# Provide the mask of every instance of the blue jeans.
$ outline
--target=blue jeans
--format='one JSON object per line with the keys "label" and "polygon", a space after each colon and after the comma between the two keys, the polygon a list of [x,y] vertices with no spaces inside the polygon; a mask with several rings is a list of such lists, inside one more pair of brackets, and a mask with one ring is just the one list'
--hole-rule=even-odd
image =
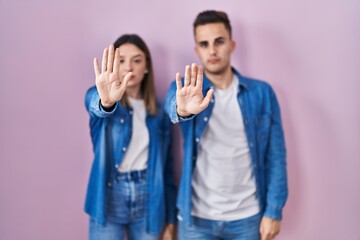
{"label": "blue jeans", "polygon": [[233,240],[259,240],[260,238],[259,230],[261,218],[261,214],[259,213],[255,215],[244,219],[232,221],[221,221],[209,220],[196,217],[193,216],[193,222],[190,226],[186,224],[182,221],[179,221],[179,228],[178,232],[179,240]]}
{"label": "blue jeans", "polygon": [[106,219],[106,223],[103,225],[96,223],[95,219],[90,219],[89,236],[90,240],[115,240],[125,239],[125,235],[127,235],[127,239],[131,240],[154,239],[158,239],[158,236],[146,234],[145,211],[147,195],[146,170],[141,171],[134,171],[123,173],[118,173],[116,180],[107,190]]}

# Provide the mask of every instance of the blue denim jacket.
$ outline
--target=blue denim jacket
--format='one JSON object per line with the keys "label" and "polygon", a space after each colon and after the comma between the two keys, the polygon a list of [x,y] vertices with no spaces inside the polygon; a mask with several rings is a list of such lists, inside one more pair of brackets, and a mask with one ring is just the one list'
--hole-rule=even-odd
{"label": "blue denim jacket", "polygon": [[[281,121],[280,110],[278,102],[274,92],[268,83],[248,78],[242,76],[234,69],[232,69],[239,79],[239,89],[237,97],[243,118],[247,138],[249,143],[252,166],[255,177],[257,192],[257,197],[259,200],[262,213],[269,218],[281,220],[282,216],[282,209],[284,206],[288,195],[286,165],[286,153],[284,137]],[[176,123],[180,122],[180,125],[184,139],[184,149],[183,170],[179,190],[177,202],[177,206],[179,210],[179,219],[191,224],[191,193],[192,189],[191,184],[193,171],[197,157],[198,145],[204,133],[211,115],[216,99],[212,99],[208,107],[203,111],[198,114],[186,118],[182,118],[177,115],[176,108],[176,83],[173,82],[167,95],[165,105],[165,110],[169,115],[172,122]],[[203,96],[209,89],[213,87],[208,79],[204,75],[203,84]]]}
{"label": "blue denim jacket", "polygon": [[[117,102],[114,108],[111,112],[104,111],[101,106],[99,96],[95,86],[87,91],[85,98],[85,105],[90,117],[90,121],[91,137],[93,145],[94,159],[90,176],[84,210],[99,223],[106,223],[106,190],[112,186],[119,166],[123,159],[131,139],[132,129],[132,109],[123,107],[121,103]],[[176,221],[176,215],[175,198],[176,192],[174,182],[174,177],[172,168],[173,160],[170,153],[171,145],[171,123],[161,106],[158,106],[158,112],[156,116],[151,116],[148,112],[146,118],[146,124],[149,131],[149,155],[147,165],[148,199],[146,209],[146,214],[147,232],[157,234],[161,232],[164,222],[173,223]]]}

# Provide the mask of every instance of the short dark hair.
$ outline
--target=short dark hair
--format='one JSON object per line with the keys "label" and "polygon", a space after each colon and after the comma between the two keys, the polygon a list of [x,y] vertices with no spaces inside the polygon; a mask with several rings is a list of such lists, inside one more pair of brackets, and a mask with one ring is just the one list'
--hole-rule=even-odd
{"label": "short dark hair", "polygon": [[223,23],[226,29],[229,31],[230,37],[231,39],[232,34],[232,30],[231,28],[230,21],[226,13],[222,11],[210,10],[205,10],[207,11],[200,12],[197,16],[193,24],[194,36],[196,33],[196,29],[198,26],[207,24],[212,23]]}

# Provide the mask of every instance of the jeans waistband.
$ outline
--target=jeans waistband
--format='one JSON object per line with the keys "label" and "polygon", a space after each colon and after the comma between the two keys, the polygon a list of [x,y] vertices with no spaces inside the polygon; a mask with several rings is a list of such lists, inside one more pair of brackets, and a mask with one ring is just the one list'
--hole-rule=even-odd
{"label": "jeans waistband", "polygon": [[143,169],[145,170],[137,170],[126,172],[118,172],[117,174],[117,178],[122,180],[131,181],[136,181],[141,179],[145,179],[146,175],[147,169]]}

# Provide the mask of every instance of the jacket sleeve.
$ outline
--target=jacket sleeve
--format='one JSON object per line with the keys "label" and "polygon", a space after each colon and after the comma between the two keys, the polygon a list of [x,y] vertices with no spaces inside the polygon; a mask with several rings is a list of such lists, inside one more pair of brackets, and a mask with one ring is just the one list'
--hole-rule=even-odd
{"label": "jacket sleeve", "polygon": [[178,123],[180,122],[189,120],[194,118],[197,115],[191,115],[187,117],[181,117],[177,114],[176,97],[176,83],[177,82],[173,81],[170,86],[170,88],[166,96],[165,105],[165,110],[169,117],[172,123]]}
{"label": "jacket sleeve", "polygon": [[165,165],[164,169],[165,189],[165,193],[166,213],[166,222],[170,224],[176,224],[176,194],[175,177],[173,168],[173,164],[174,160],[172,152],[172,128],[171,123],[167,115],[164,113],[163,122],[164,131],[170,133],[166,135],[165,144],[164,149],[166,149],[165,154]]}
{"label": "jacket sleeve", "polygon": [[266,154],[265,158],[266,162],[266,173],[267,191],[265,208],[264,215],[265,216],[273,219],[280,220],[282,219],[282,210],[284,206],[288,196],[287,176],[286,163],[286,151],[284,135],[283,131],[281,118],[280,109],[276,96],[274,92],[270,86],[271,113],[271,117],[270,134],[269,143]]}
{"label": "jacket sleeve", "polygon": [[87,92],[85,96],[85,106],[87,110],[91,116],[103,117],[107,117],[113,114],[120,104],[117,101],[114,107],[112,107],[111,111],[105,111],[101,105],[100,98],[98,94],[97,90],[95,86],[92,86]]}

